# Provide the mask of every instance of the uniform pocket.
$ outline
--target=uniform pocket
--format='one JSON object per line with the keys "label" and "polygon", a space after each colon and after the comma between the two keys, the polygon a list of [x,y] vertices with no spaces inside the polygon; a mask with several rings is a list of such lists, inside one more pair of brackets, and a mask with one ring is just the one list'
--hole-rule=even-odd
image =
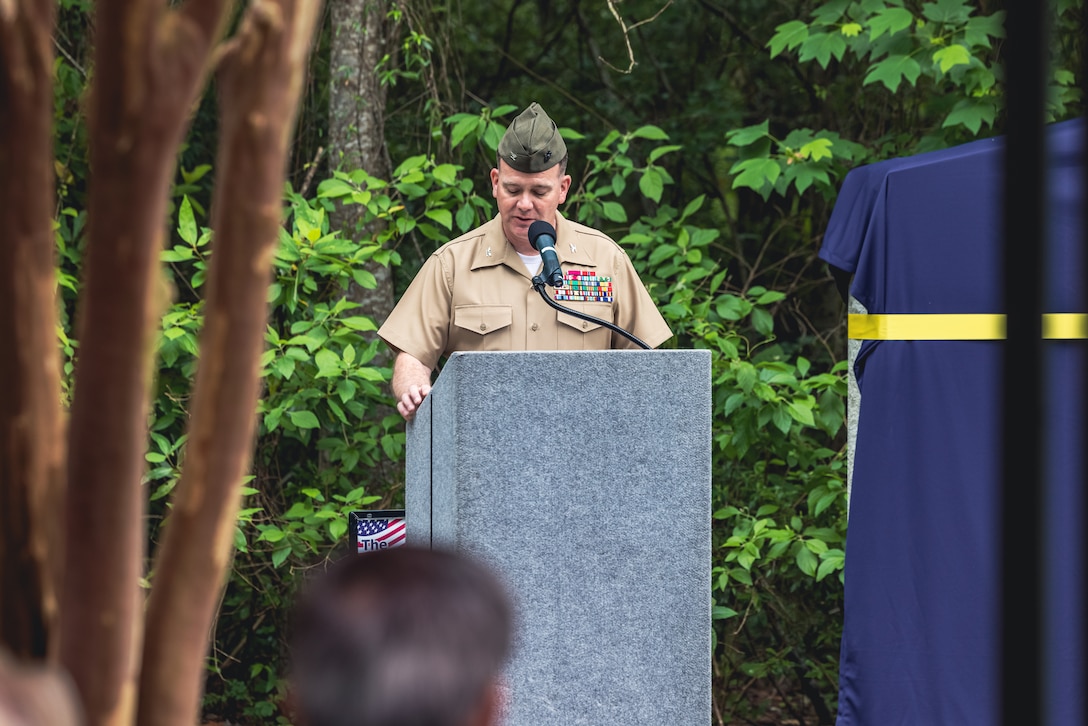
{"label": "uniform pocket", "polygon": [[508,305],[461,305],[454,308],[450,345],[450,350],[481,351],[510,350],[510,339],[512,320],[512,307]]}
{"label": "uniform pocket", "polygon": [[[557,311],[557,321],[559,325],[559,348],[573,350],[605,350],[610,348],[612,334],[608,328],[594,322],[588,321],[566,313]],[[562,303],[563,305],[579,312],[611,322],[612,315],[611,304],[600,302]]]}
{"label": "uniform pocket", "polygon": [[512,308],[508,305],[464,305],[455,307],[454,316],[454,326],[481,335],[487,335],[511,326],[512,320]]}

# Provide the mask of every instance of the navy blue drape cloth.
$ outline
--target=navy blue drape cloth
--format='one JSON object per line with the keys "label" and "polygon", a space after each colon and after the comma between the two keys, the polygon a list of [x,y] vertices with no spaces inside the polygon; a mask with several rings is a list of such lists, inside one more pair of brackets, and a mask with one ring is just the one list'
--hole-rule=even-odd
{"label": "navy blue drape cloth", "polygon": [[[1000,722],[1000,489],[1001,343],[996,341],[876,341],[864,341],[854,366],[861,392],[846,549],[844,629],[840,665],[839,726],[990,726]],[[851,293],[871,314],[922,313],[1001,313],[1001,225],[1003,140],[999,138],[855,169],[845,178],[819,257],[852,275]],[[1087,528],[1080,520],[1085,458],[1079,447],[1086,414],[1081,409],[1088,341],[1046,342],[1046,472],[1052,493],[1047,504],[1046,700],[1049,725],[1080,723],[1084,707],[1085,657],[1080,651],[1086,610],[1081,541]],[[1046,255],[1046,313],[1088,313],[1082,263],[1084,118],[1048,126],[1049,229],[1047,239],[1016,240]],[[1022,482],[1025,492],[1038,482]]]}

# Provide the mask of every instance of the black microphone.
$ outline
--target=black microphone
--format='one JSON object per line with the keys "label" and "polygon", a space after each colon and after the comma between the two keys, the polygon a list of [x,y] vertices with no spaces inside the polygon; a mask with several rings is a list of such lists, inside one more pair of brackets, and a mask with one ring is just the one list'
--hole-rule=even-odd
{"label": "black microphone", "polygon": [[531,244],[540,254],[543,262],[543,270],[542,275],[544,282],[555,288],[560,288],[564,286],[563,275],[554,245],[556,240],[556,229],[550,224],[541,220],[536,220],[529,226],[528,237]]}

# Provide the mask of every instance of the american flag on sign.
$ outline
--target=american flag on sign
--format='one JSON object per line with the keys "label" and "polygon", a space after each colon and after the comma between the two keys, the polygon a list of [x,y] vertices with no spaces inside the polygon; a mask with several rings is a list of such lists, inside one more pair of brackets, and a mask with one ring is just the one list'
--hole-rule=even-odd
{"label": "american flag on sign", "polygon": [[406,536],[405,520],[401,518],[368,518],[370,519],[358,519],[356,536],[357,542],[357,552],[362,553],[399,546],[404,543]]}

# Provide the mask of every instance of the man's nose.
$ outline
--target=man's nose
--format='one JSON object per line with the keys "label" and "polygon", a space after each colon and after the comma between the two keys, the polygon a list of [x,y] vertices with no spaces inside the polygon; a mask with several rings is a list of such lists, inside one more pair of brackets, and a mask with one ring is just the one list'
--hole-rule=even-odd
{"label": "man's nose", "polygon": [[517,202],[518,208],[527,210],[532,208],[532,200],[528,192],[523,194],[519,195]]}

